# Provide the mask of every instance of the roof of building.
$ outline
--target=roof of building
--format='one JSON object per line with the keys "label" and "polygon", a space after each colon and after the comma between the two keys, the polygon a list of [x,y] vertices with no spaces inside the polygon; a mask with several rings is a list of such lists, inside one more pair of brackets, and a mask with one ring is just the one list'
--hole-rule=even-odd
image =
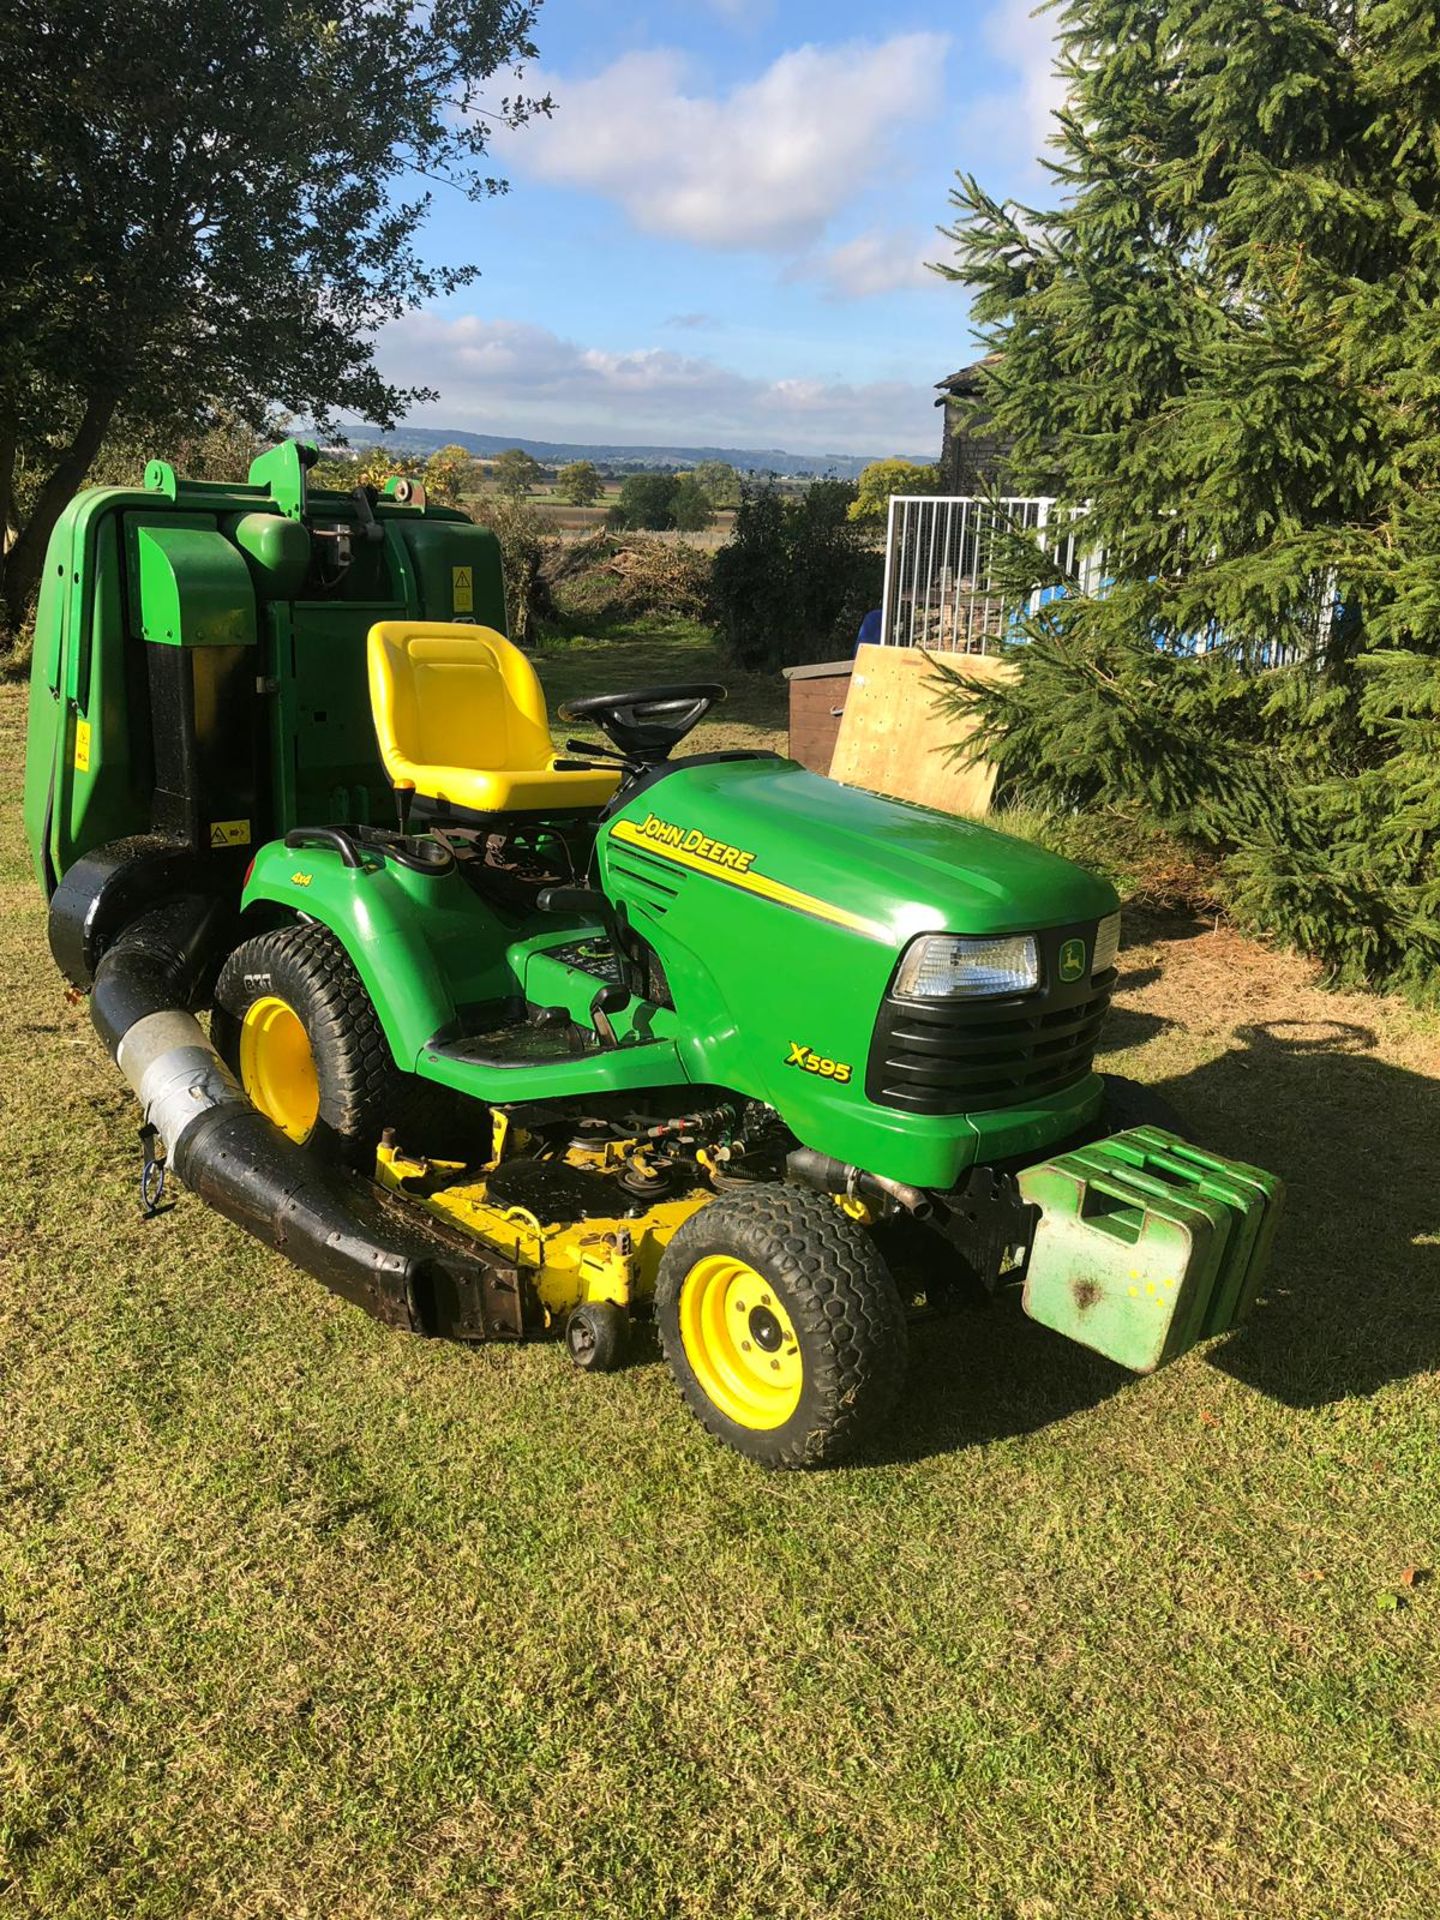
{"label": "roof of building", "polygon": [[970,392],[979,391],[980,377],[984,369],[997,363],[1001,356],[997,354],[990,354],[950,375],[936,384],[938,388],[951,392]]}

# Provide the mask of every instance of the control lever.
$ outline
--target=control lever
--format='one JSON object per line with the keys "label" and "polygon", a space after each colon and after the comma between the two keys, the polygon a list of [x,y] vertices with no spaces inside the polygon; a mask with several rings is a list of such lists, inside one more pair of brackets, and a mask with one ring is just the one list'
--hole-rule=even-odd
{"label": "control lever", "polygon": [[383,542],[385,535],[383,526],[378,522],[373,509],[371,489],[362,485],[354,489],[351,496],[355,504],[357,517],[361,527],[363,539],[369,544]]}
{"label": "control lever", "polygon": [[607,984],[598,991],[592,1000],[589,1011],[592,1025],[606,1047],[616,1047],[620,1044],[609,1015],[629,1005],[632,996],[626,988],[617,984]]}
{"label": "control lever", "polygon": [[627,765],[631,763],[627,755],[612,746],[587,742],[571,738],[565,742],[567,752],[608,759]]}
{"label": "control lever", "polygon": [[541,912],[590,914],[609,924],[611,914],[610,902],[607,897],[597,889],[581,886],[551,886],[540,890],[536,897],[536,903]]}

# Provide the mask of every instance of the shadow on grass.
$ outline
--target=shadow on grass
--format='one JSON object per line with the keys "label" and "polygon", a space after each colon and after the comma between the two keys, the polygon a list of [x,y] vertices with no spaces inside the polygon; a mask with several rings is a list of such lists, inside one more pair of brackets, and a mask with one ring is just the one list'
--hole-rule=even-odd
{"label": "shadow on grass", "polygon": [[924,1320],[912,1329],[910,1357],[903,1402],[876,1440],[854,1461],[857,1467],[912,1461],[1042,1430],[1097,1404],[1134,1383],[1121,1368],[1023,1318],[1016,1300],[1004,1296],[989,1306]]}
{"label": "shadow on grass", "polygon": [[1338,1021],[1323,1024],[1279,1022],[1237,1029],[1246,1051],[1230,1054],[1165,1088],[1202,1139],[1280,1173],[1287,1183],[1287,1217],[1261,1302],[1248,1327],[1215,1350],[1213,1363],[1235,1378],[1295,1407],[1312,1407],[1371,1394],[1385,1385],[1440,1366],[1440,1210],[1434,1174],[1434,1143],[1440,1135],[1440,1082],[1375,1060],[1367,1051],[1375,1036],[1363,1027]]}
{"label": "shadow on grass", "polygon": [[[1360,1025],[1337,1022],[1275,1022],[1236,1029],[1244,1047],[1188,1073],[1155,1083],[1200,1142],[1280,1174],[1287,1183],[1286,1213],[1268,1280],[1249,1325],[1214,1346],[1209,1362],[1243,1384],[1294,1408],[1311,1408],[1358,1397],[1440,1366],[1440,1212],[1432,1153],[1440,1131],[1440,1082],[1374,1059],[1375,1034]],[[905,1404],[863,1463],[911,1459],[1043,1429],[1136,1384],[1124,1371],[1024,1319],[1013,1299],[916,1326]],[[1130,1047],[1146,1036],[1143,1015],[1118,1015],[1106,1040]]]}

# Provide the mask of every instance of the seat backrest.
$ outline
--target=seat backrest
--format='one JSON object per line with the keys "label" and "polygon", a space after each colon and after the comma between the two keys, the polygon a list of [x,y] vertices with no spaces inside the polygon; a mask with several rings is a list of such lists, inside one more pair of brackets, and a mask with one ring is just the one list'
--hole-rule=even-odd
{"label": "seat backrest", "polygon": [[500,771],[536,770],[547,767],[553,752],[541,683],[520,650],[492,628],[455,624],[389,620],[370,628],[367,647],[372,710],[382,755],[391,778],[406,777],[406,767],[441,766]]}

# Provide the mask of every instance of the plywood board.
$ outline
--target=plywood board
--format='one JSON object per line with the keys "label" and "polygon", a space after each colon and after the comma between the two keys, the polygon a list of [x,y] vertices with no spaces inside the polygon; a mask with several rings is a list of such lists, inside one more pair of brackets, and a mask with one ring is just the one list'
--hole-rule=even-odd
{"label": "plywood board", "polygon": [[[964,738],[971,728],[942,715],[935,706],[935,690],[929,683],[935,676],[937,657],[919,649],[866,645],[859,648],[830,774],[837,781],[948,812],[978,815],[988,810],[997,775],[990,762],[959,766],[942,750]],[[1013,676],[1014,668],[996,658],[978,655],[941,656],[972,678],[988,680]]]}

